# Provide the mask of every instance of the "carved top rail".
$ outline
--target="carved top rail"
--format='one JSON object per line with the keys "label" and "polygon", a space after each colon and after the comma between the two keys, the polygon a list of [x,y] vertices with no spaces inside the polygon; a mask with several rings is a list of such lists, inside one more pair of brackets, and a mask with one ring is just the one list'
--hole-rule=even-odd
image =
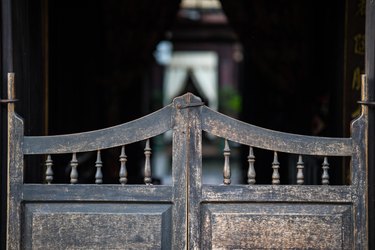
{"label": "carved top rail", "polygon": [[[352,138],[343,138],[321,137],[307,136],[281,132],[263,128],[237,120],[217,112],[205,106],[196,105],[191,107],[201,108],[202,129],[207,132],[220,137],[242,144],[274,151],[307,155],[336,156],[351,156],[353,153],[353,142]],[[25,155],[38,154],[57,154],[75,152],[84,152],[120,146],[153,137],[172,129],[174,121],[174,106],[171,104],[163,108],[142,118],[120,125],[104,129],[81,133],[64,135],[48,136],[24,136],[23,149]]]}
{"label": "carved top rail", "polygon": [[23,146],[24,154],[28,155],[35,154],[56,154],[76,152],[83,152],[94,151],[100,149],[110,148],[120,146],[147,139],[156,136],[165,132],[172,128],[172,106],[168,105],[160,110],[138,119],[130,122],[104,129],[82,133],[51,136],[25,136],[24,139]]}
{"label": "carved top rail", "polygon": [[[307,136],[281,132],[267,129],[245,123],[214,111],[206,106],[202,106],[202,129],[207,132],[217,136],[225,138],[232,141],[251,146],[274,151],[308,155],[350,156],[353,152],[352,138],[339,138]],[[120,125],[104,129],[82,133],[52,136],[25,136],[23,144],[24,154],[58,154],[62,153],[92,151],[124,145],[159,135],[171,129],[173,125],[173,106],[169,105],[151,114],[139,119]]]}
{"label": "carved top rail", "polygon": [[242,122],[217,112],[207,107],[203,107],[202,112],[202,126],[203,130],[214,135],[242,144],[269,150],[296,154],[330,156],[351,156],[353,152],[352,138],[341,138],[323,137],[307,136],[281,132],[263,128]]}

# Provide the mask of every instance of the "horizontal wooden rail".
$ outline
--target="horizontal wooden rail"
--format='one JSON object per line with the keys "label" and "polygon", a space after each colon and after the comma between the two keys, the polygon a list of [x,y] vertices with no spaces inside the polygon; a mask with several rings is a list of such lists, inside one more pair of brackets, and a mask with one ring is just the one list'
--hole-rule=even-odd
{"label": "horizontal wooden rail", "polygon": [[172,128],[172,122],[171,118],[172,112],[172,105],[169,105],[155,112],[136,120],[116,126],[104,129],[81,133],[64,135],[50,136],[24,136],[23,149],[25,155],[40,154],[56,154],[76,152],[86,152],[115,147],[140,141],[156,136],[165,132]]}
{"label": "horizontal wooden rail", "polygon": [[341,186],[304,185],[233,185],[229,186],[219,185],[202,185],[202,202],[257,202],[261,201],[268,202],[295,202],[318,203],[347,203],[353,201],[353,187],[349,185]]}
{"label": "horizontal wooden rail", "polygon": [[77,201],[82,202],[99,201],[103,202],[113,201],[134,202],[138,201],[159,202],[170,202],[172,199],[172,186],[157,185],[153,186],[137,185],[127,185],[125,186],[117,184],[105,184],[101,185],[91,184],[78,184],[74,185],[68,184],[53,184],[49,185],[43,184],[24,184],[23,187],[24,191],[23,198],[26,201],[40,202],[51,201],[55,202],[60,201]]}
{"label": "horizontal wooden rail", "polygon": [[216,136],[222,137],[235,142],[259,148],[275,151],[282,152],[305,155],[336,156],[352,156],[353,152],[352,138],[342,138],[320,137],[298,135],[294,134],[275,131],[248,124],[219,113],[205,106],[202,109],[202,128],[203,130]]}

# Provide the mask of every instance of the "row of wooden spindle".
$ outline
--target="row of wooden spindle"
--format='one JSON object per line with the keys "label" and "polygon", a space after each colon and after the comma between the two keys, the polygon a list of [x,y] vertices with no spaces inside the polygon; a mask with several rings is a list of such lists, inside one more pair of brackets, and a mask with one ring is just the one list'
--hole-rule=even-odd
{"label": "row of wooden spindle", "polygon": [[[147,186],[152,184],[151,167],[151,163],[150,159],[151,153],[150,140],[147,138],[144,153],[145,157],[144,176],[144,182]],[[227,140],[225,138],[224,157],[223,181],[224,185],[230,185],[231,181],[230,152],[230,148]],[[250,146],[249,150],[248,161],[249,165],[247,174],[248,180],[247,179],[248,184],[252,185],[256,183],[256,172],[254,167],[255,159],[253,151],[253,147]],[[127,157],[125,153],[125,146],[122,146],[119,158],[120,163],[119,182],[124,185],[127,183],[127,171],[126,167]],[[279,171],[280,165],[277,153],[275,150],[272,165],[273,170],[272,177],[272,184],[276,185],[280,184],[280,176]],[[77,172],[78,162],[76,153],[73,153],[70,163],[71,168],[70,177],[70,183],[74,184],[78,183],[78,170]],[[97,150],[97,158],[95,164],[96,169],[95,178],[95,184],[103,184],[103,175],[101,169],[103,165],[101,158],[101,151]],[[45,163],[46,167],[45,179],[48,184],[51,184],[53,180],[53,168],[52,170],[53,162],[50,154],[48,155]],[[302,185],[304,182],[304,176],[303,172],[304,168],[304,163],[302,159],[302,155],[299,155],[296,169],[297,167],[297,184]],[[322,166],[323,171],[322,178],[322,185],[329,185],[329,173],[328,175],[329,164],[326,156],[324,159]]]}
{"label": "row of wooden spindle", "polygon": [[[152,180],[151,175],[151,163],[150,159],[151,153],[150,143],[149,138],[146,142],[146,145],[144,151],[145,156],[144,179],[144,183],[147,185],[151,185]],[[119,182],[124,185],[128,182],[127,176],[127,167],[126,169],[127,156],[125,153],[125,146],[121,146],[121,153],[119,157],[120,165],[119,178]],[[70,174],[70,184],[78,184],[78,170],[77,172],[78,162],[76,153],[72,153],[72,159],[70,162],[71,171]],[[95,164],[96,169],[95,178],[95,184],[103,184],[103,176],[101,168],[104,166],[101,159],[101,152],[99,149],[97,152],[97,156]],[[52,155],[48,155],[44,165],[46,165],[45,180],[48,184],[51,184],[53,180],[53,162],[51,156]]]}
{"label": "row of wooden spindle", "polygon": [[[230,148],[227,140],[225,138],[224,154],[223,152],[224,158],[224,164],[223,175],[224,179],[223,181],[224,185],[230,185],[231,181],[230,160],[229,162],[230,152]],[[247,181],[248,184],[252,185],[256,183],[256,172],[254,167],[255,159],[254,153],[253,151],[253,147],[249,146],[249,152],[248,159],[249,165],[247,175],[248,178]],[[279,172],[280,164],[278,160],[278,156],[275,150],[272,165],[273,172],[272,175],[272,184],[276,185],[280,184],[280,176]],[[304,184],[304,176],[303,172],[304,168],[304,163],[301,155],[298,156],[298,161],[296,166],[297,170],[297,174],[296,178],[297,180],[297,184],[301,185]],[[327,157],[324,158],[322,165],[323,172],[321,177],[323,185],[329,185],[329,175],[328,171],[329,169],[329,165]]]}

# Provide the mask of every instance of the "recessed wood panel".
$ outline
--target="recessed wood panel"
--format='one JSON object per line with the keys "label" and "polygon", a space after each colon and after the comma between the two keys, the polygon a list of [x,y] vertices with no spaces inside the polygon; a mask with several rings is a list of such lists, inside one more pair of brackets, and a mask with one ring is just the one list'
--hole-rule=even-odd
{"label": "recessed wood panel", "polygon": [[114,204],[110,203],[64,204],[55,203],[45,204],[25,204],[25,241],[27,249],[163,249],[171,249],[171,205],[165,204]]}
{"label": "recessed wood panel", "polygon": [[352,236],[352,229],[351,206],[349,205],[289,204],[207,204],[203,206],[202,248],[205,249],[353,249]]}

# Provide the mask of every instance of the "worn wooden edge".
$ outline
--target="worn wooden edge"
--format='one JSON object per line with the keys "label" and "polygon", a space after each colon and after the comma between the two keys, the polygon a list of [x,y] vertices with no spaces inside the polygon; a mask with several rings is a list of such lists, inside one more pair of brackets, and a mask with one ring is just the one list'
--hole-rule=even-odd
{"label": "worn wooden edge", "polygon": [[[368,249],[368,209],[368,139],[368,107],[362,104],[362,111],[360,116],[351,123],[351,133],[353,138],[354,152],[352,160],[352,166],[351,173],[352,185],[359,194],[355,202],[353,214],[355,227],[354,237],[356,246],[359,249]],[[365,76],[362,79],[362,89],[361,97],[362,101],[368,101],[368,87]]]}
{"label": "worn wooden edge", "polygon": [[172,111],[172,105],[169,105],[155,112],[136,120],[112,127],[104,129],[82,133],[62,135],[52,136],[25,136],[23,146],[24,154],[28,155],[35,154],[55,154],[77,152],[84,152],[115,147],[140,141],[156,136],[165,132],[172,128],[172,121],[171,117]]}
{"label": "worn wooden edge", "polygon": [[367,177],[366,175],[368,171],[367,168],[368,163],[367,162],[367,146],[368,142],[367,133],[368,130],[367,113],[362,113],[360,117],[353,121],[351,125],[351,132],[353,139],[353,151],[352,166],[356,166],[356,168],[352,167],[351,171],[351,175],[352,185],[356,186],[357,188],[361,187],[363,188],[367,187]]}
{"label": "worn wooden edge", "polygon": [[202,190],[202,202],[261,202],[296,202],[343,203],[352,203],[355,199],[355,193],[351,186],[323,186],[277,185],[233,185],[229,186],[219,185],[221,186],[213,185],[203,185]]}
{"label": "worn wooden edge", "polygon": [[263,128],[240,121],[217,112],[205,106],[202,109],[202,126],[203,130],[216,136],[222,137],[235,142],[255,147],[274,151],[306,155],[335,156],[352,156],[353,151],[352,138],[317,137],[313,136],[307,136],[281,132]]}
{"label": "worn wooden edge", "polygon": [[[172,151],[172,175],[174,188],[173,193],[173,197],[174,205],[172,209],[172,216],[173,220],[172,227],[172,245],[174,249],[189,249],[189,228],[188,224],[189,214],[189,209],[188,205],[190,196],[189,191],[189,181],[191,168],[190,164],[195,163],[194,158],[190,161],[190,156],[192,149],[190,144],[194,143],[192,136],[194,136],[196,131],[193,124],[197,116],[191,116],[191,110],[189,107],[195,107],[191,109],[196,109],[199,107],[194,105],[201,103],[200,99],[189,93],[182,96],[177,97],[172,101],[175,108],[173,117],[174,121]],[[194,153],[199,154],[199,152],[195,152]]]}
{"label": "worn wooden edge", "polygon": [[[188,138],[188,145],[189,143],[187,154],[190,155],[186,173],[187,177],[187,186],[188,198],[187,202],[188,232],[188,238],[187,240],[188,244],[187,249],[200,249],[201,236],[200,232],[202,223],[201,222],[201,216],[200,203],[201,197],[202,175],[202,138],[201,115],[201,108],[190,108],[188,116],[188,130],[187,134]],[[200,98],[195,98],[195,101],[200,102]]]}
{"label": "worn wooden edge", "polygon": [[23,120],[13,111],[14,107],[8,107],[8,147],[7,151],[8,155],[7,172],[8,176],[7,185],[7,249],[22,249],[21,233],[21,225],[22,221],[21,214],[22,209],[21,206],[22,201],[23,165],[22,139],[24,131],[24,127]]}
{"label": "worn wooden edge", "polygon": [[90,202],[96,201],[105,202],[115,201],[117,202],[121,201],[126,202],[161,202],[172,203],[172,186],[156,185],[123,185],[117,184],[113,185],[107,184],[98,185],[94,184],[74,184],[76,185],[68,184],[23,184],[23,201],[42,202],[48,201],[53,202],[65,201]]}

